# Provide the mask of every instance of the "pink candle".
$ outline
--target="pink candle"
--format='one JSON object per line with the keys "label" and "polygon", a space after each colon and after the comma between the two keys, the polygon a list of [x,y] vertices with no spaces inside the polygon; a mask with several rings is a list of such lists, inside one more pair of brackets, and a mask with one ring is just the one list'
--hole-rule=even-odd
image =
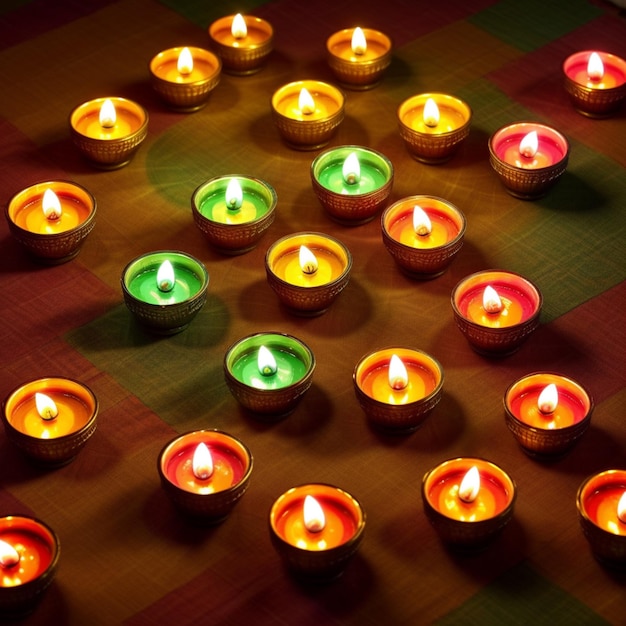
{"label": "pink candle", "polygon": [[563,70],[566,76],[578,84],[588,88],[600,90],[611,89],[626,84],[626,61],[612,54],[598,51],[595,52],[601,63],[601,71],[594,72],[590,65],[590,58],[594,51],[587,50],[576,53],[568,57],[564,63]]}
{"label": "pink candle", "polygon": [[[500,129],[491,139],[491,145],[496,156],[502,161],[517,168],[528,169],[537,169],[549,167],[563,160],[568,155],[568,142],[559,132],[552,128],[544,125],[530,122],[520,122]],[[536,151],[523,151],[520,146],[525,137],[535,131],[537,135],[537,144]]]}

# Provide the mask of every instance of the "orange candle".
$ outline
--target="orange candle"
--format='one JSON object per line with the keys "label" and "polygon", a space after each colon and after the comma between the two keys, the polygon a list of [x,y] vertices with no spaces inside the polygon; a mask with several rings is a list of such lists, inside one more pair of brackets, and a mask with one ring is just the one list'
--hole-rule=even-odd
{"label": "orange candle", "polygon": [[470,457],[461,457],[445,461],[426,473],[422,482],[422,496],[425,513],[444,541],[456,544],[479,544],[489,540],[506,525],[512,516],[516,492],[515,485],[506,472],[496,465],[483,459]]}
{"label": "orange candle", "polygon": [[[52,181],[33,186],[23,191],[11,200],[8,214],[13,223],[19,227],[30,232],[42,234],[55,234],[74,229],[87,220],[93,210],[93,202],[87,193],[81,188],[75,185],[61,181]],[[48,213],[45,210],[51,206],[57,205],[58,209]],[[47,208],[46,198],[51,198]]]}
{"label": "orange candle", "polygon": [[[47,440],[63,437],[81,430],[94,418],[97,410],[97,400],[91,391],[85,386],[72,379],[52,377],[40,379],[24,384],[10,394],[5,402],[4,415],[7,424],[19,432],[36,439]],[[46,397],[56,406],[56,412],[37,408],[37,394],[44,395],[44,406],[49,406]]]}
{"label": "orange candle", "polygon": [[[459,458],[442,464],[431,471],[427,476],[425,484],[425,492],[429,502],[437,511],[446,516],[460,521],[473,522],[492,518],[503,512],[511,503],[514,493],[513,485],[504,472],[492,464],[481,459],[469,458]],[[479,479],[479,487],[473,498],[463,498],[460,494],[460,487],[468,471],[473,467],[477,468]]]}
{"label": "orange candle", "polygon": [[250,74],[259,70],[272,50],[273,46],[273,29],[270,23],[260,18],[254,16],[237,14],[226,16],[215,21],[210,25],[208,31],[214,47],[221,58],[225,71],[235,74]]}
{"label": "orange candle", "polygon": [[354,89],[367,89],[376,85],[384,72],[391,62],[391,52],[392,46],[390,38],[382,32],[373,29],[356,27],[341,30],[330,36],[326,43],[328,62],[339,81],[347,87]]}
{"label": "orange candle", "polygon": [[169,106],[182,112],[190,112],[200,109],[207,103],[210,93],[219,83],[222,65],[220,59],[209,51],[196,47],[176,47],[162,51],[151,59],[149,66],[153,88]]}
{"label": "orange candle", "polygon": [[272,543],[289,568],[298,575],[307,577],[324,579],[333,578],[341,574],[359,546],[365,530],[365,513],[359,502],[347,492],[334,486],[318,483],[312,483],[291,488],[276,499],[271,508],[269,518]]}

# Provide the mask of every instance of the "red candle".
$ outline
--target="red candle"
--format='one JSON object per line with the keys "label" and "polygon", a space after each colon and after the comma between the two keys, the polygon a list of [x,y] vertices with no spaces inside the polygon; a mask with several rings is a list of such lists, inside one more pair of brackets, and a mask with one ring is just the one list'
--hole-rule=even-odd
{"label": "red candle", "polygon": [[[460,314],[473,323],[492,328],[503,328],[513,326],[527,320],[537,312],[539,301],[538,293],[529,284],[525,279],[513,273],[498,271],[486,271],[472,276],[467,279],[461,288],[457,289],[454,296],[454,303]],[[484,303],[484,291],[489,286],[495,290],[501,301],[501,309],[490,312]]]}
{"label": "red candle", "polygon": [[579,487],[576,500],[579,520],[582,529],[595,555],[601,562],[622,568],[626,562],[626,469],[609,469],[588,477]]}
{"label": "red candle", "polygon": [[[536,428],[552,430],[567,427],[582,421],[590,412],[592,405],[589,395],[578,383],[561,375],[544,372],[529,375],[521,379],[509,388],[505,396],[505,401],[507,408],[516,418],[525,423]],[[549,385],[554,385],[556,390],[556,403],[545,405],[540,404],[540,398]]]}
{"label": "red candle", "polygon": [[[199,494],[209,494],[224,490],[240,482],[248,469],[250,461],[242,452],[241,448],[231,438],[215,431],[198,431],[181,437],[163,453],[160,461],[162,470],[166,478],[174,485],[183,490]],[[195,474],[193,470],[193,457],[199,444],[206,444],[212,459],[213,471],[205,477]]]}
{"label": "red candle", "polygon": [[21,515],[11,515],[0,518],[0,609],[3,617],[17,615],[21,616],[33,610],[40,596],[51,583],[56,572],[60,551],[59,541],[54,531],[41,521]]}

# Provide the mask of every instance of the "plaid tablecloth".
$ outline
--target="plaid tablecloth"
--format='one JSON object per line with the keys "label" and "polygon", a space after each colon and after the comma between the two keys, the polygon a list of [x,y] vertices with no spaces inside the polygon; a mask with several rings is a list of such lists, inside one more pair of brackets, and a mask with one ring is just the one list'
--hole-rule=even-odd
{"label": "plaid tablecloth", "polygon": [[[0,434],[0,514],[27,513],[46,521],[62,539],[59,573],[39,607],[24,623],[61,625],[242,624],[621,624],[626,616],[625,576],[596,562],[577,523],[575,491],[586,476],[609,467],[626,467],[625,311],[626,109],[608,120],[591,120],[575,112],[563,88],[562,61],[575,51],[594,48],[626,57],[626,20],[614,5],[595,0],[473,0],[306,1],[95,0],[91,2],[7,0],[0,10],[0,185],[3,206],[19,190],[40,180],[69,179],[84,185],[98,200],[97,224],[76,260],[53,268],[34,263],[11,237],[5,219],[0,225],[0,394],[3,398],[18,384],[41,376],[60,375],[79,379],[91,387],[101,403],[97,432],[73,464],[51,472],[34,467]],[[455,203],[467,216],[466,244],[448,272],[433,281],[416,282],[401,274],[382,245],[380,219],[351,229],[329,220],[312,191],[309,168],[316,153],[294,151],[281,142],[270,115],[270,95],[283,83],[308,78],[335,82],[325,59],[325,41],[334,31],[359,24],[380,30],[393,38],[393,60],[381,85],[367,92],[346,91],[346,118],[330,145],[366,145],[387,155],[396,169],[391,201],[413,194],[433,194]],[[363,545],[341,579],[324,586],[301,585],[286,572],[269,540],[268,513],[273,500],[290,486],[321,481],[345,488],[364,504],[368,521]],[[160,487],[155,463],[160,449],[175,433],[217,427],[241,438],[252,451],[255,462],[250,489],[228,520],[213,529],[190,525],[176,513]],[[267,19],[275,29],[275,49],[263,71],[248,77],[223,76],[204,110],[188,115],[169,112],[151,90],[147,62],[158,51],[181,44],[209,48],[208,24],[237,10]],[[424,516],[420,493],[421,476],[444,459],[478,455],[499,464],[511,474],[519,489],[513,522],[485,552],[463,556],[445,548]],[[318,361],[313,386],[292,416],[275,423],[262,422],[241,409],[226,387],[221,364],[227,347],[242,336],[267,329],[293,334],[310,345]],[[545,296],[540,328],[515,356],[493,361],[474,354],[453,323],[450,290],[464,275],[487,268],[513,269],[535,282]],[[439,359],[445,375],[443,399],[421,429],[409,436],[383,436],[369,427],[355,397],[351,373],[362,354],[391,344],[419,348]],[[558,371],[583,383],[596,401],[591,428],[570,455],[549,465],[528,458],[503,423],[503,393],[514,379],[537,370]],[[162,249],[181,249],[203,260],[211,276],[207,303],[187,331],[168,338],[154,338],[136,325],[122,301],[120,271],[137,254]],[[295,318],[281,307],[265,278],[264,255],[273,240],[301,229],[327,233],[343,241],[355,257],[350,284],[326,314],[312,319]],[[193,223],[189,198],[199,184],[219,174],[242,174],[267,180],[278,193],[277,218],[258,246],[246,255],[225,257],[211,249]],[[533,203],[512,198],[489,166],[487,140],[498,127],[521,119],[545,122],[564,132],[572,146],[568,170],[548,196]],[[131,163],[118,171],[102,172],[87,166],[71,143],[68,118],[74,106],[101,95],[120,95],[140,102],[150,113],[148,137]],[[397,128],[396,109],[405,98],[426,91],[442,91],[464,99],[474,111],[470,137],[454,159],[439,167],[417,163],[406,151]]]}

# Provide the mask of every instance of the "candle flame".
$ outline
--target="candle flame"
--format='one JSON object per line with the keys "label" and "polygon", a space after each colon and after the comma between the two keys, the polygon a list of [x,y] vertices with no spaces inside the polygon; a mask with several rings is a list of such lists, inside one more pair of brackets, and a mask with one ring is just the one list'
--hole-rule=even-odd
{"label": "candle flame", "polygon": [[540,412],[546,414],[550,414],[554,412],[558,405],[558,389],[554,383],[550,383],[540,392],[538,399],[538,407]]}
{"label": "candle flame", "polygon": [[300,92],[298,100],[298,106],[300,110],[303,115],[308,115],[312,114],[315,110],[315,102],[312,96],[308,90],[303,87]]}
{"label": "candle flame", "polygon": [[415,204],[413,211],[413,223],[414,229],[417,235],[424,236],[429,235],[432,230],[432,224],[430,219],[426,212],[419,206]]}
{"label": "candle flame", "polygon": [[433,98],[430,97],[426,100],[423,112],[423,120],[425,124],[430,127],[434,127],[438,125],[440,118],[440,114],[438,106]]}
{"label": "candle flame", "polygon": [[192,459],[192,470],[195,477],[200,480],[207,480],[213,473],[214,468],[212,456],[208,447],[205,443],[201,442],[196,447]]}
{"label": "candle flame", "polygon": [[520,142],[519,149],[520,153],[525,157],[529,158],[533,158],[535,156],[538,149],[538,136],[536,131],[531,131],[523,137]]}
{"label": "candle flame", "polygon": [[495,289],[489,285],[487,285],[484,290],[483,295],[483,306],[484,310],[488,313],[499,313],[503,310],[503,305],[500,297]]}
{"label": "candle flame", "polygon": [[461,500],[466,503],[472,503],[476,498],[480,489],[480,475],[477,466],[473,465],[465,474],[460,484],[458,494]]}
{"label": "candle flame", "polygon": [[366,52],[367,48],[367,42],[363,31],[361,27],[356,27],[353,32],[351,43],[352,53],[358,56],[362,55]]}
{"label": "candle flame", "polygon": [[111,128],[115,126],[117,116],[115,107],[111,99],[106,98],[104,101],[100,109],[99,116],[99,121],[100,125],[104,128]]}
{"label": "candle flame", "polygon": [[264,376],[270,376],[276,374],[277,370],[277,365],[276,360],[271,351],[265,346],[261,345],[258,350],[257,363],[259,372]]}
{"label": "candle flame", "polygon": [[57,417],[58,413],[58,409],[54,400],[47,395],[39,392],[38,391],[35,395],[36,410],[40,417],[45,420],[51,420]]}
{"label": "candle flame", "polygon": [[0,540],[0,567],[7,568],[15,566],[19,562],[20,558],[19,552],[10,544],[4,540]]}
{"label": "candle flame", "polygon": [[323,530],[326,523],[324,511],[317,499],[310,495],[306,495],[304,501],[303,512],[304,524],[307,530],[311,532],[319,532]]}
{"label": "candle flame", "polygon": [[58,219],[61,217],[62,211],[61,205],[58,196],[52,189],[48,188],[44,192],[42,200],[42,209],[44,214],[47,219],[53,221]]}
{"label": "candle flame", "polygon": [[617,510],[617,514],[618,518],[622,523],[626,524],[626,492],[625,490],[618,502]]}
{"label": "candle flame", "polygon": [[243,203],[243,192],[239,181],[235,178],[231,178],[228,184],[225,194],[225,201],[228,209],[235,210],[240,209]]}
{"label": "candle flame", "polygon": [[388,375],[389,385],[395,390],[404,390],[408,384],[408,373],[405,365],[401,359],[396,354],[392,354],[389,362]]}
{"label": "candle flame", "polygon": [[244,39],[247,35],[247,26],[242,14],[239,13],[234,16],[231,27],[231,32],[232,36],[236,39]]}
{"label": "candle flame", "polygon": [[299,262],[302,272],[306,274],[313,274],[317,271],[318,267],[318,261],[315,255],[310,249],[303,245],[301,245],[299,251]]}
{"label": "candle flame", "polygon": [[166,259],[160,266],[157,272],[157,286],[160,291],[164,292],[168,292],[172,290],[175,284],[175,276],[174,269],[171,262]]}
{"label": "candle flame", "polygon": [[359,160],[357,155],[355,152],[351,152],[344,161],[342,168],[342,172],[343,178],[346,183],[351,185],[359,182],[361,177],[361,170]]}
{"label": "candle flame", "polygon": [[601,58],[599,54],[595,52],[592,52],[589,57],[587,68],[588,78],[593,81],[600,81],[604,76],[604,65]]}
{"label": "candle flame", "polygon": [[194,65],[192,56],[190,51],[188,47],[184,47],[180,52],[178,58],[177,64],[177,68],[179,73],[185,75],[191,74]]}

